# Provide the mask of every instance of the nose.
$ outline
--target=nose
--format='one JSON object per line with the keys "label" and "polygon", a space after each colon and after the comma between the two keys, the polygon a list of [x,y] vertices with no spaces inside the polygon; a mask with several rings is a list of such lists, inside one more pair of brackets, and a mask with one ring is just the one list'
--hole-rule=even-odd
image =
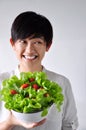
{"label": "nose", "polygon": [[30,53],[34,52],[34,47],[33,43],[29,42],[28,43],[26,49],[27,52]]}

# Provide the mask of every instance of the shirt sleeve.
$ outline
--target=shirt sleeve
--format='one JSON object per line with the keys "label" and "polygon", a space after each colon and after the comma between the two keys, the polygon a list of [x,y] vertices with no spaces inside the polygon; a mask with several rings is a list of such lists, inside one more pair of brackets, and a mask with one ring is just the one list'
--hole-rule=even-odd
{"label": "shirt sleeve", "polygon": [[63,115],[62,126],[62,130],[76,130],[78,126],[78,124],[77,111],[75,102],[72,90],[71,85],[68,79],[66,79],[65,82],[65,93],[64,91],[65,95],[64,100]]}

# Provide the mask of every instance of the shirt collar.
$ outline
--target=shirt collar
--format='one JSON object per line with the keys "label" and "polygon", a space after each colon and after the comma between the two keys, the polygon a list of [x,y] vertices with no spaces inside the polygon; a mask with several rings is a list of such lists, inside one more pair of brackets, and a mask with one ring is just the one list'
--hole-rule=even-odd
{"label": "shirt collar", "polygon": [[[15,70],[15,74],[16,76],[20,77],[19,65],[18,65]],[[43,70],[41,71],[46,72],[46,70],[44,66],[43,65]]]}

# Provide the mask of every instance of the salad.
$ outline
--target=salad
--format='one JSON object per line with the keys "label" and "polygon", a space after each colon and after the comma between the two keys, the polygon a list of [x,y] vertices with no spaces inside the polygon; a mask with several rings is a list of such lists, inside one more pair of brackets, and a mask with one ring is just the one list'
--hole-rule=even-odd
{"label": "salad", "polygon": [[54,103],[56,106],[58,111],[62,110],[61,109],[61,106],[63,102],[64,98],[63,94],[62,93],[62,89],[56,82],[50,81],[47,77],[46,73],[44,72],[33,72],[35,73],[29,72],[21,72],[20,75],[20,77],[18,77],[15,75],[7,79],[3,80],[2,84],[2,88],[0,92],[0,100],[3,101],[4,101],[5,108],[19,112],[24,113],[32,113],[42,111],[41,117],[47,115],[48,111],[48,108]]}

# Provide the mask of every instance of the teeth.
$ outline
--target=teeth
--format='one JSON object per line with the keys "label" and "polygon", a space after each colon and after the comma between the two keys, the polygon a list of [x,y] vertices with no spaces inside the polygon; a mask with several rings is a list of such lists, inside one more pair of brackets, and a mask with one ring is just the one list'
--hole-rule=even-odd
{"label": "teeth", "polygon": [[25,56],[26,59],[30,59],[31,60],[35,58],[37,56]]}

